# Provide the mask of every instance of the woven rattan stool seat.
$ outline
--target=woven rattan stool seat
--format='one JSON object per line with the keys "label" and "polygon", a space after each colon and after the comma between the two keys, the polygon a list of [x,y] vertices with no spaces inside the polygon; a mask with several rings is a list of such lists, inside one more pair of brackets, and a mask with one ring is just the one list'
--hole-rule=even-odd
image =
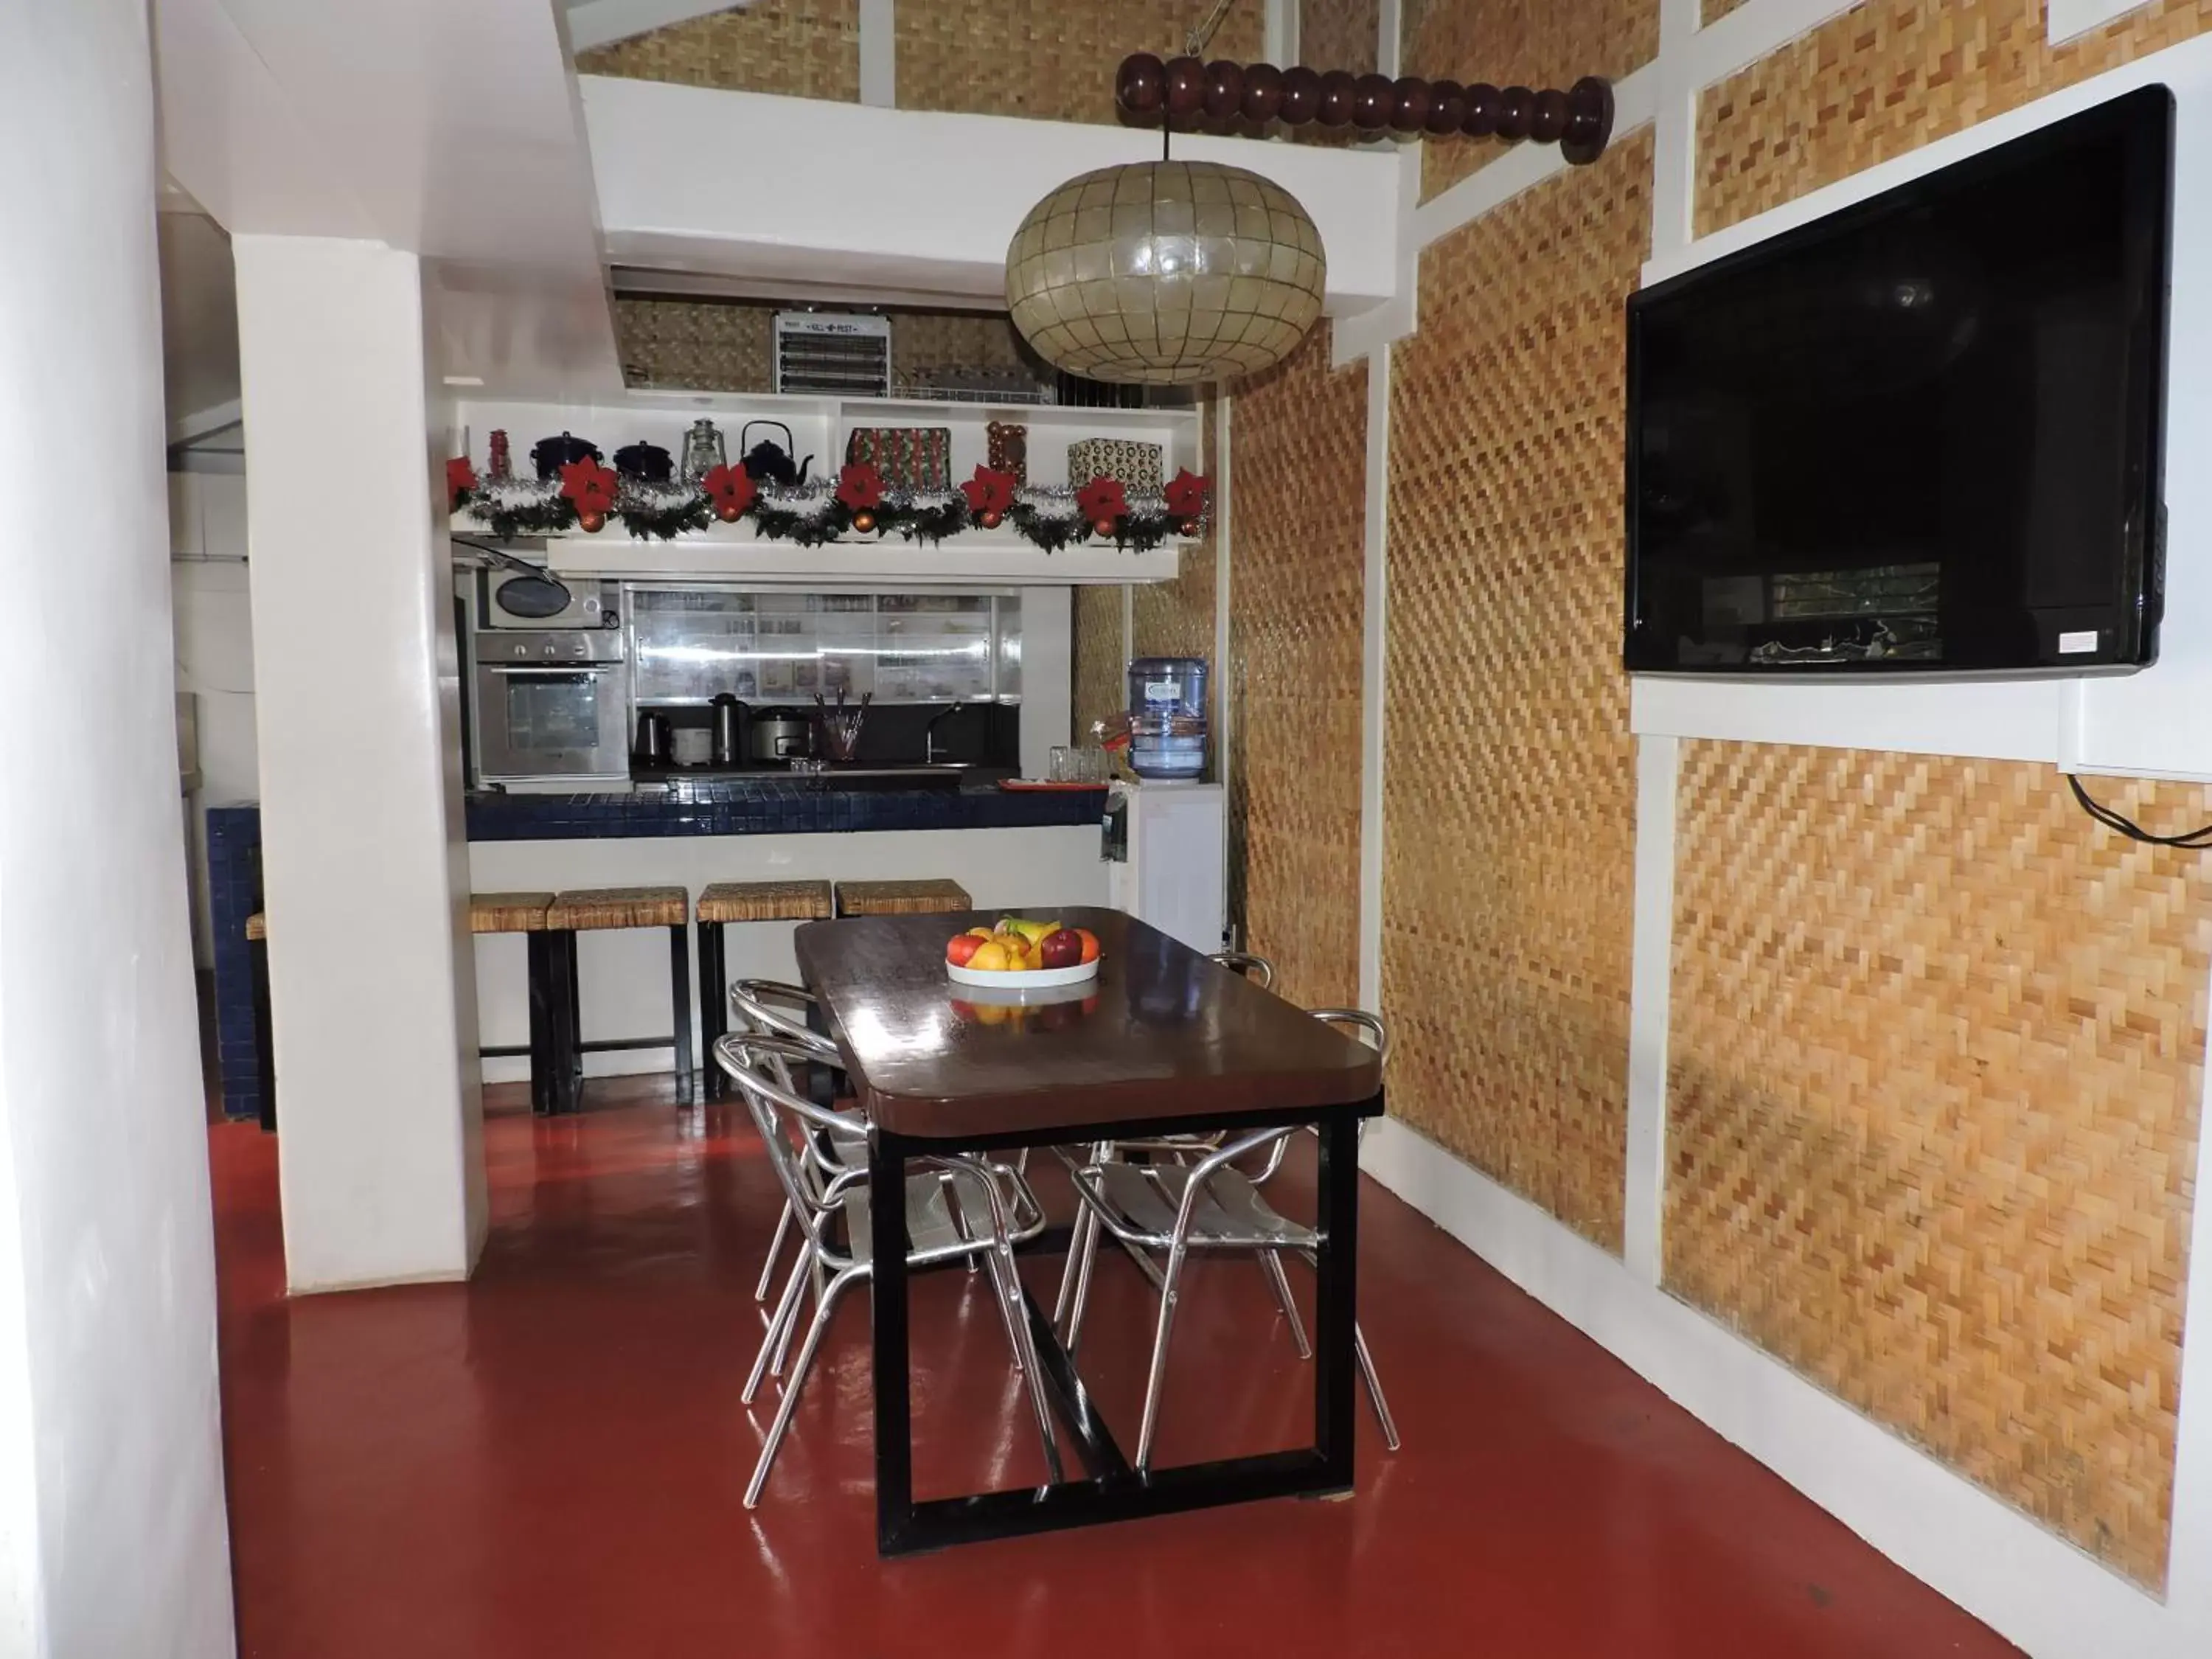
{"label": "woven rattan stool seat", "polygon": [[836,913],[842,916],[945,914],[965,912],[975,908],[969,894],[957,884],[944,878],[902,880],[846,881],[836,884]]}
{"label": "woven rattan stool seat", "polygon": [[523,892],[471,894],[469,925],[473,934],[493,934],[538,932],[547,928],[546,915],[556,896],[552,892]]}
{"label": "woven rattan stool seat", "polygon": [[696,904],[696,919],[702,923],[822,920],[833,915],[831,883],[822,880],[770,880],[714,883],[702,890]]}
{"label": "woven rattan stool seat", "polygon": [[573,890],[561,892],[554,899],[547,913],[545,927],[557,931],[590,931],[657,927],[684,927],[690,917],[687,890],[679,886]]}

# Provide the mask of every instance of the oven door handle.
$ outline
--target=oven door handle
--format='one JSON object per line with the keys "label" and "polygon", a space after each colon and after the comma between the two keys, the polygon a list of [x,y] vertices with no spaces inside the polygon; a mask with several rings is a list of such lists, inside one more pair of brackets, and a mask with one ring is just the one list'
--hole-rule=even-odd
{"label": "oven door handle", "polygon": [[571,665],[485,664],[488,672],[505,677],[580,680],[596,675],[604,675],[618,671],[620,665],[578,664]]}

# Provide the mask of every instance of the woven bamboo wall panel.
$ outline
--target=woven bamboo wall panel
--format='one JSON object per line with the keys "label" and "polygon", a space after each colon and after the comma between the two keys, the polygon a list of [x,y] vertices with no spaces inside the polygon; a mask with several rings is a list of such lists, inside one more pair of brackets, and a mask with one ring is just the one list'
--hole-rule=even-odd
{"label": "woven bamboo wall panel", "polygon": [[1245,941],[1279,967],[1278,992],[1304,1006],[1342,1006],[1358,1002],[1366,364],[1330,369],[1330,328],[1318,325],[1286,362],[1239,388],[1229,427],[1232,476],[1230,651],[1232,816],[1237,826]]}
{"label": "woven bamboo wall panel", "polygon": [[1006,313],[902,312],[892,316],[893,380],[899,386],[912,386],[940,370],[973,369],[1036,371],[1035,360],[1028,355]]}
{"label": "woven bamboo wall panel", "polygon": [[1703,235],[2059,88],[2212,27],[2212,0],[2160,0],[2053,49],[2045,38],[2044,0],[1971,0],[1971,3],[1933,4],[1925,0],[1868,0],[1736,76],[1705,91],[1698,104],[1697,225]]}
{"label": "woven bamboo wall panel", "polygon": [[1746,0],[1703,0],[1701,13],[1701,24],[1710,25],[1746,3]]}
{"label": "woven bamboo wall panel", "polygon": [[1093,724],[1127,709],[1124,591],[1117,586],[1080,586],[1073,590],[1073,701],[1072,736],[1078,744],[1088,743]]}
{"label": "woven bamboo wall panel", "polygon": [[1302,0],[1299,8],[1299,62],[1323,70],[1342,69],[1357,75],[1373,72],[1377,65],[1380,40],[1380,0]]}
{"label": "woven bamboo wall panel", "polygon": [[[1403,73],[1433,79],[1565,88],[1583,75],[1598,74],[1617,82],[1656,57],[1659,0],[1408,0],[1403,9],[1401,36]],[[1429,142],[1424,148],[1424,199],[1474,172],[1509,148],[1503,142],[1460,138]]]}
{"label": "woven bamboo wall panel", "polygon": [[677,23],[577,55],[578,72],[855,102],[860,99],[858,0],[757,0],[744,8]]}
{"label": "woven bamboo wall panel", "polygon": [[626,385],[635,387],[672,387],[720,392],[769,392],[773,384],[773,306],[734,301],[621,297],[615,301],[615,325]]}
{"label": "woven bamboo wall panel", "polygon": [[[896,8],[896,101],[900,108],[949,111],[1112,125],[1117,121],[1113,96],[1115,68],[1131,52],[1148,50],[1167,58],[1181,53],[1187,33],[1202,20],[1208,7],[1188,0],[912,0]],[[1231,6],[1204,56],[1245,63],[1263,58],[1263,7],[1248,3]]]}
{"label": "woven bamboo wall panel", "polygon": [[[2094,826],[2048,766],[1867,752],[1698,743],[1686,747],[1680,793],[1664,1237],[1666,1283],[1820,1382],[2145,1584],[2162,1583],[2170,1509],[2177,1370],[2212,945],[2212,865],[2200,855],[2142,847]],[[2212,818],[2212,790],[2099,781],[2111,803],[2154,828]]]}
{"label": "woven bamboo wall panel", "polygon": [[1652,150],[1648,133],[1633,135],[1591,167],[1564,173],[1427,248],[1420,269],[1419,332],[1397,347],[1391,399],[1382,1000],[1398,1036],[1391,1110],[1609,1249],[1621,1243],[1636,782],[1626,678],[1619,665],[1625,399],[1623,305],[1647,256]]}

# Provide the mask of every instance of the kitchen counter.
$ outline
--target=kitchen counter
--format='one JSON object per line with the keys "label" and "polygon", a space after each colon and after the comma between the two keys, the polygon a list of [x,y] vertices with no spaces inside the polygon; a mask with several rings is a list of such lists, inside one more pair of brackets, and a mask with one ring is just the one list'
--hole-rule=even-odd
{"label": "kitchen counter", "polygon": [[719,836],[1096,826],[1103,815],[1104,791],[1006,792],[998,787],[999,772],[958,781],[906,786],[878,777],[847,781],[833,774],[803,776],[783,773],[728,774],[705,779],[683,778],[662,786],[567,793],[471,793],[466,802],[467,836],[471,842],[682,836]]}

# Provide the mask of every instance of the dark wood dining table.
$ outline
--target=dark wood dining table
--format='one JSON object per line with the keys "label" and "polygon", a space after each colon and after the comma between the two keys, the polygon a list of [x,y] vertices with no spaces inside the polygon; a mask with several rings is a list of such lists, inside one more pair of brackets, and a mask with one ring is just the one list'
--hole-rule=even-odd
{"label": "dark wood dining table", "polygon": [[[1353,1479],[1358,1122],[1384,1108],[1376,1054],[1156,929],[1116,910],[1041,910],[1098,935],[1103,954],[1096,986],[1082,996],[1012,1014],[978,1006],[945,973],[946,941],[988,915],[884,916],[813,923],[796,932],[797,958],[870,1126],[875,1439],[878,1553],[890,1557],[973,1541],[1261,1498],[1347,1492]],[[1060,1426],[1079,1454],[1083,1478],[916,1503],[913,1494],[905,1199],[907,1160],[921,1156],[1307,1123],[1319,1131],[1313,1444],[1292,1449],[1136,1472],[1098,1413],[1051,1320],[1024,1291],[1030,1326]],[[1060,1225],[1024,1248],[1066,1250],[1070,1230]]]}

